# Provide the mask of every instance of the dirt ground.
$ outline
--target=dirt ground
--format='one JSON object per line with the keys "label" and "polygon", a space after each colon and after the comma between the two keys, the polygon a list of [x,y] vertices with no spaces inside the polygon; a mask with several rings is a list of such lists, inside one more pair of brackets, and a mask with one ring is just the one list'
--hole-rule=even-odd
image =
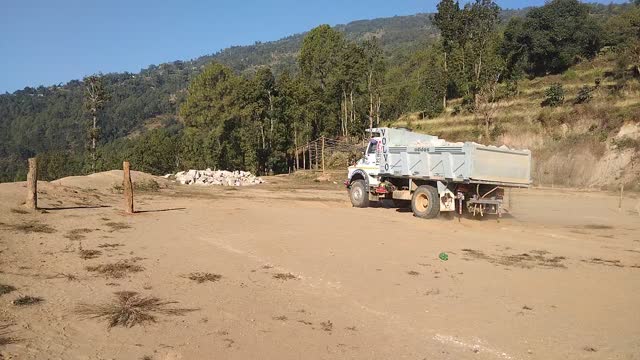
{"label": "dirt ground", "polygon": [[[286,176],[267,178],[268,184],[247,188],[171,186],[154,193],[136,193],[136,215],[123,214],[121,195],[112,193],[105,177],[95,176],[51,183],[39,182],[41,213],[25,213],[21,205],[25,197],[25,183],[0,183],[0,359],[629,359],[640,359],[640,217],[637,198],[625,198],[623,211],[618,211],[618,198],[611,194],[538,189],[513,191],[511,214],[498,223],[495,219],[475,220],[443,216],[435,220],[417,219],[404,209],[384,208],[353,209],[341,184],[319,183]],[[146,307],[129,317],[117,315],[111,319],[96,316],[120,307],[106,305],[128,290],[138,293]],[[448,253],[448,261],[439,260],[440,252]]]}

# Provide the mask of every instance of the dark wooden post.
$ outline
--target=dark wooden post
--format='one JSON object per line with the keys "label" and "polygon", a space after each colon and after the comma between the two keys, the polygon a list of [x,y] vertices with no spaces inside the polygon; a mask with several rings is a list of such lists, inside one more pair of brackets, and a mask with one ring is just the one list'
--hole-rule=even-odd
{"label": "dark wooden post", "polygon": [[315,170],[317,171],[319,167],[318,166],[318,147],[317,141],[318,140],[314,141],[314,150],[315,166]]}
{"label": "dark wooden post", "polygon": [[37,210],[37,158],[29,158],[28,161],[29,167],[29,171],[27,177],[27,197],[25,206],[32,210]]}
{"label": "dark wooden post", "polygon": [[321,151],[322,165],[322,169],[323,175],[325,172],[325,138],[326,137],[322,136],[322,147]]}
{"label": "dark wooden post", "polygon": [[134,213],[133,190],[130,173],[130,164],[128,161],[124,161],[123,164],[124,176],[123,183],[125,199],[125,209],[126,213],[130,214]]}

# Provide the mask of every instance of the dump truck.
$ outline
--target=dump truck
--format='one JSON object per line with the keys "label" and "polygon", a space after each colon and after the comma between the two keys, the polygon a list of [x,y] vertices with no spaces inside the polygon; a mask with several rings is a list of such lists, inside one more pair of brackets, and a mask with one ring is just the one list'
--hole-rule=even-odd
{"label": "dump truck", "polygon": [[516,150],[503,146],[499,147],[483,145],[471,142],[452,143],[431,135],[422,134],[399,128],[375,128],[370,130],[371,137],[361,159],[348,168],[348,178],[345,182],[353,207],[366,208],[375,201],[390,200],[400,206],[410,207],[416,217],[429,219],[437,217],[442,212],[456,212],[461,215],[466,211],[474,216],[484,216],[488,214],[502,216],[504,209],[503,204],[505,188],[528,188],[531,184],[531,152],[527,150]]}

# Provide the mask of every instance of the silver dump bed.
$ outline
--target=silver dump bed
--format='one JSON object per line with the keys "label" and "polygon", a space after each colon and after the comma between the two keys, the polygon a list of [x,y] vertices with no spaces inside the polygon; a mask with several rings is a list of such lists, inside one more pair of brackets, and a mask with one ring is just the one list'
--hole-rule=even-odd
{"label": "silver dump bed", "polygon": [[527,150],[514,150],[504,147],[487,146],[469,142],[461,143],[449,143],[434,136],[419,134],[404,129],[381,128],[373,130],[382,137],[376,153],[380,170],[379,175],[407,177],[470,183],[483,183],[519,187],[528,187],[531,183],[531,152]]}

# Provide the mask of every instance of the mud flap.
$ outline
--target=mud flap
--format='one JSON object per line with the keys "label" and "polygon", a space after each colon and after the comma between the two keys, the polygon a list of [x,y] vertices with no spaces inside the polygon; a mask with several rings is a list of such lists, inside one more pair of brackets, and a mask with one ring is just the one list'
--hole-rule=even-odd
{"label": "mud flap", "polygon": [[439,180],[437,183],[437,188],[440,200],[440,211],[455,211],[455,196],[452,191],[448,189],[446,185]]}

